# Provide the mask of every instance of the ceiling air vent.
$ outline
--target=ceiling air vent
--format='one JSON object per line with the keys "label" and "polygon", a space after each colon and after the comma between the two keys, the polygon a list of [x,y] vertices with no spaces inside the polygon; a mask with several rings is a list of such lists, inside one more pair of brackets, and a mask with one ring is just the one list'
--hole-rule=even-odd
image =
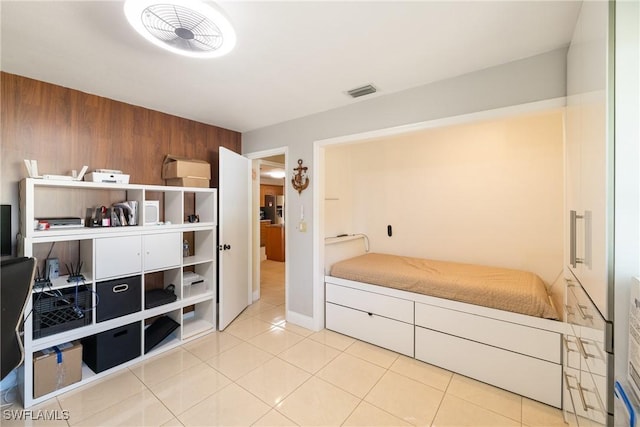
{"label": "ceiling air vent", "polygon": [[354,98],[360,97],[366,95],[373,93],[375,93],[377,90],[374,86],[369,84],[358,88],[353,89],[348,91],[347,94]]}

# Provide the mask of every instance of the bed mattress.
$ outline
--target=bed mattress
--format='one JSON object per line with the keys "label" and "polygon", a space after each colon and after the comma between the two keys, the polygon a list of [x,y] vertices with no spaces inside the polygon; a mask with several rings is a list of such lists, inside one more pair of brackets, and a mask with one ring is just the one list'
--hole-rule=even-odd
{"label": "bed mattress", "polygon": [[544,282],[536,274],[518,270],[433,260],[376,253],[369,253],[364,255],[338,262],[332,265],[330,275],[334,277],[398,289],[411,292],[468,303],[542,318],[558,320],[559,318],[549,299]]}

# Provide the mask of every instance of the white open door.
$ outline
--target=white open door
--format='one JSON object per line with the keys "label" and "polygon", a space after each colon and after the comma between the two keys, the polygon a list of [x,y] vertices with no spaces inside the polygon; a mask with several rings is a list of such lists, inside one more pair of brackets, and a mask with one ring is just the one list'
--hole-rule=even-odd
{"label": "white open door", "polygon": [[218,294],[219,298],[218,323],[219,330],[225,329],[251,302],[251,160],[220,146],[219,153],[219,239],[218,243],[219,255],[219,271]]}

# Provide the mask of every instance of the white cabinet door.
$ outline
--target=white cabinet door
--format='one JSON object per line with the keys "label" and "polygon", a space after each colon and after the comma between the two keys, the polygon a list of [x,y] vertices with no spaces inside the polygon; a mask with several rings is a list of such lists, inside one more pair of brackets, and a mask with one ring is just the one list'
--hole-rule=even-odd
{"label": "white cabinet door", "polygon": [[613,233],[612,220],[612,196],[613,156],[610,126],[612,113],[609,109],[608,97],[612,90],[611,77],[608,72],[609,56],[609,2],[583,2],[567,58],[567,152],[567,191],[566,200],[569,238],[567,248],[569,266],[605,318],[609,318],[609,309],[612,305],[609,290],[608,276],[610,239]]}
{"label": "white cabinet door", "polygon": [[582,9],[583,38],[585,47],[583,64],[584,88],[582,103],[581,196],[584,213],[584,261],[580,280],[582,285],[605,318],[609,318],[608,311],[611,302],[608,295],[608,240],[612,235],[613,230],[612,205],[612,190],[611,179],[613,170],[613,142],[609,137],[609,115],[607,98],[610,91],[608,69],[608,26],[609,6],[608,2],[584,2]]}
{"label": "white cabinet door", "polygon": [[119,276],[138,274],[141,272],[141,236],[125,236],[119,237],[99,238],[95,239],[95,279],[98,280]]}
{"label": "white cabinet door", "polygon": [[159,234],[145,235],[143,239],[144,247],[144,271],[165,269],[169,268],[176,267],[180,264],[182,249],[181,233],[165,233]]}

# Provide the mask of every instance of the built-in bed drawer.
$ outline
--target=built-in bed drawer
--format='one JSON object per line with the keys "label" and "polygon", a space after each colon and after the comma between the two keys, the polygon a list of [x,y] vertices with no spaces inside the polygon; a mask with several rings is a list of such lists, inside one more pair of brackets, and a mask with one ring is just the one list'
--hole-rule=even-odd
{"label": "built-in bed drawer", "polygon": [[326,301],[332,303],[343,306],[408,323],[413,324],[414,320],[414,302],[412,301],[381,294],[361,290],[343,286],[326,283]]}
{"label": "built-in bed drawer", "polygon": [[394,351],[414,358],[414,325],[371,313],[327,302],[325,317],[326,328]]}
{"label": "built-in bed drawer", "polygon": [[559,364],[561,363],[561,334],[523,325],[498,320],[464,312],[419,303],[415,303],[415,325],[494,346]]}
{"label": "built-in bed drawer", "polygon": [[561,409],[562,377],[562,365],[502,349],[493,346],[415,326],[415,358],[496,386]]}

